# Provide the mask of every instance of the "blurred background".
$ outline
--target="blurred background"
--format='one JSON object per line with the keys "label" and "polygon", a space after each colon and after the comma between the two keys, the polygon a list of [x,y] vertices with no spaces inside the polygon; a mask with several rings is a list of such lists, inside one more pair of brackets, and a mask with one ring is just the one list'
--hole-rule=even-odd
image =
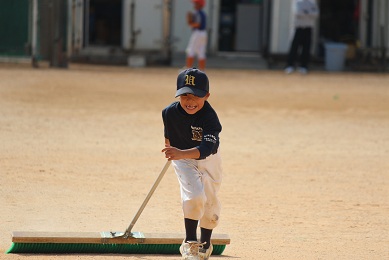
{"label": "blurred background", "polygon": [[[38,67],[40,63],[45,62],[54,67],[67,67],[70,62],[132,66],[184,66],[185,50],[190,34],[185,18],[187,12],[193,10],[191,0],[14,0],[0,2],[0,62],[31,62],[32,66]],[[293,0],[208,0],[204,9],[208,17],[207,25],[208,35],[208,67],[222,67],[269,69],[279,69],[284,66],[293,31]],[[386,71],[389,45],[389,0],[316,0],[321,12],[314,31],[312,53],[312,65],[319,69],[325,66],[325,44],[329,42],[343,43],[347,45],[345,56],[345,69],[355,71]]]}

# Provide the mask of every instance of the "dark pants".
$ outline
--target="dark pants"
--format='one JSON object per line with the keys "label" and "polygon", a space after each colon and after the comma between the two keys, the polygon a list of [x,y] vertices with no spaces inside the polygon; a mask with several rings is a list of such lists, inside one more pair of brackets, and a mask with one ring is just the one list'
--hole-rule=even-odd
{"label": "dark pants", "polygon": [[294,37],[289,51],[287,62],[287,66],[294,66],[296,62],[298,54],[299,49],[301,48],[301,52],[299,58],[299,66],[304,68],[308,68],[308,65],[310,57],[311,40],[312,36],[312,28],[297,28],[295,31]]}

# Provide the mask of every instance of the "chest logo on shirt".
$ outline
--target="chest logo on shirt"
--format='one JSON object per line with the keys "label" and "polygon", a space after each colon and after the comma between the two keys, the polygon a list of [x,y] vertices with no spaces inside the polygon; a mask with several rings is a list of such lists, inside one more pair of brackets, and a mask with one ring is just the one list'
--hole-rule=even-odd
{"label": "chest logo on shirt", "polygon": [[203,129],[200,127],[195,127],[191,126],[192,132],[192,140],[197,141],[202,141],[203,133]]}

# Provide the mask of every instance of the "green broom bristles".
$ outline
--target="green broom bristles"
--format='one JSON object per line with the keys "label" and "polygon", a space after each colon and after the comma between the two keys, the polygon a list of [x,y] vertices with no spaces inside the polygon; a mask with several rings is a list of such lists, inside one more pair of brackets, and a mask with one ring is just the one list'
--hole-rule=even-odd
{"label": "green broom bristles", "polygon": [[[93,254],[107,253],[128,254],[179,254],[179,250],[180,244],[94,244],[72,243],[12,243],[11,247],[5,254],[16,253],[30,253],[53,254]],[[227,245],[214,245],[212,255],[221,255]]]}

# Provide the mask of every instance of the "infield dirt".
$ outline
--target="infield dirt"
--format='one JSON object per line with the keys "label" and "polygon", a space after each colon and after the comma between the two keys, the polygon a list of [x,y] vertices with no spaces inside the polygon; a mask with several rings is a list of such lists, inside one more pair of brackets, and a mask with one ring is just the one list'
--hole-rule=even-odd
{"label": "infield dirt", "polygon": [[[207,73],[210,80],[210,102],[217,111],[222,124],[221,143],[224,171],[224,178],[220,194],[223,208],[220,225],[214,232],[230,234],[231,242],[221,256],[214,256],[213,259],[389,259],[389,74],[312,72],[308,75],[285,75],[280,71],[209,69]],[[164,143],[161,110],[173,101],[178,70],[174,68],[137,68],[73,65],[67,69],[31,68],[24,66],[4,65],[0,65],[0,205],[1,209],[0,232],[0,259],[180,259],[179,255],[43,255],[4,254],[11,244],[11,232],[16,230],[31,231],[124,231],[132,219],[166,161],[161,151]],[[153,233],[184,233],[178,184],[172,168],[170,168],[135,226],[134,231]]]}

